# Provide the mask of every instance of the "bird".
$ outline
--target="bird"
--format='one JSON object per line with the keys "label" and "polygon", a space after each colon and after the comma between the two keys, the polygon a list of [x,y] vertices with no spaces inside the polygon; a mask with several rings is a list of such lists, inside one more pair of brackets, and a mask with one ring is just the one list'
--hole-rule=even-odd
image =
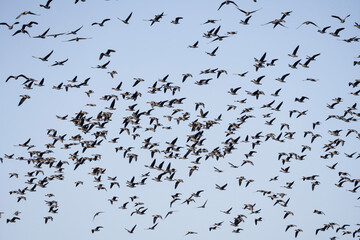
{"label": "bird", "polygon": [[295,238],[297,238],[297,237],[299,233],[299,232],[303,232],[303,230],[301,229],[295,229]]}
{"label": "bird", "polygon": [[31,39],[31,36],[27,30],[23,27],[22,28],[14,32],[12,36],[14,36],[20,33],[27,34]]}
{"label": "bird", "polygon": [[248,71],[243,73],[237,74],[234,75],[238,75],[240,77],[245,77],[248,72]]}
{"label": "bird", "polygon": [[100,25],[98,26],[103,27],[105,23],[106,22],[112,20],[108,18],[105,19],[101,21],[103,22],[97,23],[99,22],[95,22],[91,24],[92,26],[96,25]]}
{"label": "bird", "polygon": [[[282,76],[282,77],[274,79],[280,82],[285,82],[285,78],[289,76],[290,74],[291,73],[287,73]],[[277,95],[276,92],[275,95]]]}
{"label": "bird", "polygon": [[21,98],[18,104],[18,106],[22,105],[26,99],[30,99],[30,96],[28,95],[20,95]]}
{"label": "bird", "polygon": [[246,20],[242,20],[241,19],[240,24],[246,25],[250,24],[248,23],[251,17],[252,17],[250,14],[250,16],[245,19]]}
{"label": "bird", "polygon": [[60,66],[65,65],[63,64],[69,60],[68,58],[62,61],[55,61],[55,63],[50,66],[55,66],[62,65]]}
{"label": "bird", "polygon": [[34,13],[30,11],[25,11],[21,13],[15,18],[18,19],[22,16],[26,15],[30,15],[39,16],[39,15]]}
{"label": "bird", "polygon": [[49,220],[53,221],[53,217],[51,216],[45,216],[44,218],[45,224],[47,224]]}
{"label": "bird", "polygon": [[129,24],[129,21],[133,13],[132,11],[125,20],[123,20],[119,18],[117,18],[125,24]]}
{"label": "bird", "polygon": [[4,25],[8,27],[9,30],[12,30],[14,26],[20,23],[21,22],[16,21],[18,22],[15,22],[12,24],[11,25],[5,22],[0,22],[0,25]]}
{"label": "bird", "polygon": [[310,21],[306,21],[302,23],[297,27],[297,29],[301,27],[301,26],[305,24],[306,25],[312,25],[318,28],[319,28],[314,22]]}
{"label": "bird", "polygon": [[133,234],[135,229],[137,225],[135,224],[131,229],[131,230],[125,228],[125,229],[128,233]]}
{"label": "bird", "polygon": [[299,44],[293,51],[291,54],[287,54],[291,57],[299,57],[296,55],[299,48]]}
{"label": "bird", "polygon": [[103,226],[98,226],[93,229],[91,229],[91,232],[94,233],[100,231],[101,228],[103,228]]}
{"label": "bird", "polygon": [[74,41],[79,42],[81,40],[83,40],[92,39],[90,38],[77,37],[70,39],[63,42],[70,42]]}
{"label": "bird", "polygon": [[334,31],[336,32],[330,33],[329,34],[335,37],[339,37],[339,35],[338,35],[340,31],[344,30],[346,28],[339,28]]}
{"label": "bird", "polygon": [[211,52],[205,52],[210,56],[217,56],[215,54],[218,49],[218,47],[217,47]]}
{"label": "bird", "polygon": [[233,4],[234,5],[237,7],[239,6],[233,1],[229,0],[224,0],[226,1],[222,2],[217,10],[219,10],[225,5]]}
{"label": "bird", "polygon": [[301,59],[300,59],[296,61],[292,64],[288,64],[289,67],[293,69],[294,69],[298,68],[296,66],[300,63]]}
{"label": "bird", "polygon": [[199,41],[196,41],[193,45],[189,45],[188,48],[198,48],[198,45]]}
{"label": "bird", "polygon": [[160,22],[160,19],[164,16],[164,12],[163,12],[160,14],[154,15],[156,16],[152,19],[146,20],[143,21],[150,21],[151,22],[150,26],[151,26],[156,22]]}
{"label": "bird", "polygon": [[290,211],[285,210],[285,212],[284,210],[285,214],[283,218],[285,219],[286,217],[290,215],[294,215],[294,213]]}
{"label": "bird", "polygon": [[50,2],[51,4],[52,0],[47,0],[46,4],[45,5],[41,4],[40,3],[40,7],[43,7],[45,9],[50,9]]}
{"label": "bird", "polygon": [[179,22],[182,18],[183,20],[183,17],[176,17],[175,20],[172,20],[171,23],[175,24],[179,24]]}
{"label": "bird", "polygon": [[332,15],[330,16],[337,19],[341,22],[339,23],[345,23],[346,19],[351,16],[350,15],[349,13],[344,19],[343,17],[343,19],[338,16],[334,15]]}
{"label": "bird", "polygon": [[45,56],[43,57],[37,57],[33,56],[33,58],[35,58],[39,59],[43,61],[48,61],[48,59],[52,54],[54,50],[53,50]]}
{"label": "bird", "polygon": [[140,78],[133,78],[135,81],[135,83],[131,86],[134,87],[141,82],[146,81],[144,79]]}
{"label": "bird", "polygon": [[96,217],[100,214],[104,212],[101,211],[100,212],[96,212],[93,217],[93,222],[95,218]]}
{"label": "bird", "polygon": [[236,95],[238,90],[242,89],[240,88],[242,87],[238,87],[236,88],[229,88],[231,89],[227,92],[230,93],[232,95]]}
{"label": "bird", "polygon": [[110,55],[111,53],[116,52],[116,51],[112,49],[108,49],[106,52],[102,53],[100,53],[99,60],[100,60],[105,56],[106,57],[110,57]]}
{"label": "bird", "polygon": [[225,189],[228,184],[224,184],[223,186],[219,186],[218,184],[214,184],[216,185],[216,189],[222,190],[226,190]]}
{"label": "bird", "polygon": [[105,63],[102,65],[98,65],[95,67],[92,68],[104,69],[107,69],[107,65],[110,63],[110,59],[109,61]]}
{"label": "bird", "polygon": [[297,98],[296,96],[295,101],[296,102],[298,102],[303,103],[305,99],[310,99],[308,97],[304,96],[300,97],[302,98]]}
{"label": "bird", "polygon": [[10,223],[8,222],[13,223],[14,223],[18,220],[20,220],[20,218],[15,216],[15,217],[10,218],[12,219],[8,219],[7,218],[6,223]]}
{"label": "bird", "polygon": [[262,9],[262,8],[256,10],[250,11],[246,11],[242,9],[241,10],[238,6],[237,8],[238,10],[245,14],[245,16],[248,16]]}
{"label": "bird", "polygon": [[65,34],[67,35],[76,35],[78,31],[79,31],[84,27],[82,26],[78,28],[75,30],[71,31],[67,33]]}
{"label": "bird", "polygon": [[331,28],[331,26],[327,26],[322,29],[320,30],[319,28],[318,32],[322,34],[326,33],[326,30],[330,28]]}

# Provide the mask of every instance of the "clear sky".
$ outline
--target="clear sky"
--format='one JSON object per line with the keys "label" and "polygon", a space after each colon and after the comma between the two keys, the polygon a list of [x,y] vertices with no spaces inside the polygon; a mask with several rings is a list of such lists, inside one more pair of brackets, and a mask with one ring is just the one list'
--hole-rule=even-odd
{"label": "clear sky", "polygon": [[[293,239],[298,230],[297,239],[348,239],[359,238],[360,208],[358,187],[360,154],[359,143],[359,85],[359,41],[360,5],[358,1],[321,0],[317,1],[249,0],[229,2],[202,0],[167,1],[163,0],[144,1],[86,0],[74,4],[75,0],[54,0],[46,7],[46,1],[4,0],[0,2],[0,22],[15,26],[0,25],[0,109],[1,113],[0,164],[0,239],[149,239],[240,239]],[[164,171],[171,162],[173,181],[166,180],[171,174]],[[155,167],[164,162],[160,169],[147,168],[156,158]],[[265,55],[259,69],[253,65]],[[177,200],[169,207],[175,193],[180,193]],[[134,177],[135,188],[126,183]],[[112,113],[108,119],[100,115],[105,112]],[[196,170],[189,177],[189,170],[195,166]],[[275,27],[273,21],[285,20]],[[94,169],[100,169],[97,176],[92,175]],[[136,184],[146,177],[145,185]],[[183,82],[183,74],[192,74]],[[244,220],[233,226],[236,218]],[[130,155],[138,158],[129,163]],[[178,24],[170,23],[180,16]],[[181,181],[175,190],[175,179]],[[214,73],[201,73],[210,68]],[[154,181],[162,173],[161,182]],[[127,201],[126,209],[118,209]],[[295,57],[290,56],[298,45]],[[299,60],[296,68],[289,67]],[[257,90],[263,94],[252,96]],[[122,23],[131,14],[127,24]],[[286,211],[293,213],[284,218]],[[275,80],[283,76],[284,82]],[[127,231],[136,226],[132,234]],[[162,216],[154,221],[155,214]],[[78,134],[82,139],[73,140]],[[114,90],[122,82],[119,91]],[[123,119],[131,119],[127,125]],[[238,178],[244,178],[240,186]],[[324,33],[318,32],[328,26]],[[284,12],[291,13],[282,18]],[[96,141],[95,147],[89,146]]]}

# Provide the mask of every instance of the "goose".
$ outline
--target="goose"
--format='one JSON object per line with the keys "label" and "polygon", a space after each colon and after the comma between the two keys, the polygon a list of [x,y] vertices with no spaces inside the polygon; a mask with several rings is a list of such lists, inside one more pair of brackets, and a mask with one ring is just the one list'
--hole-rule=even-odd
{"label": "goose", "polygon": [[193,45],[189,45],[188,48],[198,48],[198,45],[199,41],[196,41]]}
{"label": "goose", "polygon": [[40,3],[40,7],[43,7],[45,9],[50,9],[50,2],[51,4],[52,0],[47,0],[46,4],[45,5],[41,4]]}
{"label": "goose", "polygon": [[62,65],[60,66],[65,65],[63,64],[69,60],[68,58],[62,61],[55,61],[55,63],[50,66],[55,66]]}
{"label": "goose", "polygon": [[106,57],[110,57],[110,54],[114,52],[116,52],[116,51],[112,49],[108,49],[105,53],[100,53],[99,60],[100,60],[105,56]]}
{"label": "goose", "polygon": [[132,11],[125,20],[123,20],[119,18],[117,18],[125,24],[129,24],[129,21],[133,13]]}
{"label": "goose", "polygon": [[247,11],[243,10],[238,7],[237,8],[238,10],[245,14],[245,16],[248,16],[262,9],[262,8],[255,10],[251,11]]}
{"label": "goose", "polygon": [[338,16],[334,15],[332,15],[330,16],[337,19],[341,22],[339,23],[345,23],[346,19],[351,16],[349,15],[351,14],[348,15],[344,18],[343,19]]}
{"label": "goose", "polygon": [[52,54],[54,50],[53,50],[45,56],[43,57],[37,57],[33,56],[33,58],[35,58],[39,59],[43,61],[48,61],[48,59]]}
{"label": "goose", "polygon": [[22,16],[27,15],[32,15],[39,16],[39,14],[36,14],[30,11],[25,11],[21,13],[15,18],[18,19]]}
{"label": "goose", "polygon": [[30,99],[30,96],[28,95],[20,95],[21,98],[18,104],[18,106],[22,105],[26,99]]}
{"label": "goose", "polygon": [[298,68],[296,67],[298,63],[299,64],[301,60],[300,58],[299,61],[298,59],[295,63],[294,61],[294,64],[290,65],[292,64],[288,64],[289,67],[294,69]]}
{"label": "goose", "polygon": [[322,34],[326,33],[326,30],[330,28],[332,26],[326,26],[328,27],[324,27],[324,28],[320,30],[319,28],[318,32]]}
{"label": "goose", "polygon": [[171,23],[175,24],[179,24],[179,22],[182,18],[183,20],[183,17],[176,17],[175,20],[172,20]]}
{"label": "goose", "polygon": [[219,10],[225,5],[233,4],[234,5],[237,7],[239,6],[233,1],[229,0],[225,0],[225,1],[221,3],[218,9]]}
{"label": "goose", "polygon": [[92,234],[93,233],[100,231],[101,228],[103,228],[103,226],[97,226],[96,228],[92,229],[91,230]]}
{"label": "goose", "polygon": [[49,27],[46,31],[41,34],[37,36],[32,37],[34,38],[38,38],[45,39],[49,30],[51,29]]}
{"label": "goose", "polygon": [[296,55],[299,48],[299,44],[293,51],[290,55],[289,53],[288,56],[293,57],[299,57]]}
{"label": "goose", "polygon": [[210,56],[217,56],[215,54],[218,49],[218,47],[216,47],[211,53],[209,52],[205,52]]}
{"label": "goose", "polygon": [[97,23],[99,22],[95,22],[91,24],[92,26],[96,25],[100,25],[98,26],[103,27],[105,23],[106,22],[112,20],[108,18],[103,20],[101,21],[103,22]]}
{"label": "goose", "polygon": [[9,24],[5,22],[1,22],[0,25],[4,25],[8,27],[9,30],[12,30],[15,25],[19,24],[19,22],[16,22],[11,25],[9,25]]}
{"label": "goose", "polygon": [[247,17],[245,20],[241,20],[240,23],[241,24],[246,25],[250,24],[248,22],[252,16]]}
{"label": "goose", "polygon": [[71,31],[65,35],[76,35],[78,31],[79,31],[84,27],[82,26],[80,27],[75,30]]}
{"label": "goose", "polygon": [[346,28],[339,28],[334,31],[336,32],[328,33],[331,35],[335,37],[339,37],[339,32],[345,29]]}
{"label": "goose", "polygon": [[306,25],[312,25],[318,28],[319,28],[314,22],[310,21],[306,21],[302,23],[297,27],[297,29],[301,27],[301,26],[305,24]]}

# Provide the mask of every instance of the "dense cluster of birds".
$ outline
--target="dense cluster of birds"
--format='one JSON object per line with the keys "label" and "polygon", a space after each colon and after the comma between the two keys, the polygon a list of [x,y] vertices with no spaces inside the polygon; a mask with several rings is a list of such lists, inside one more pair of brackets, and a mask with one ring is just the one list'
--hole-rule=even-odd
{"label": "dense cluster of birds", "polygon": [[[45,202],[48,207],[48,215],[43,217],[44,224],[52,224],[58,214],[63,214],[55,195],[51,191],[51,183],[55,181],[65,181],[66,172],[88,169],[87,180],[77,180],[73,183],[75,188],[93,184],[98,194],[114,193],[112,197],[104,199],[104,203],[113,206],[115,211],[130,211],[124,218],[136,215],[151,215],[150,226],[126,225],[121,228],[130,234],[144,230],[156,230],[158,225],[166,224],[167,218],[187,207],[193,207],[195,203],[203,202],[195,208],[207,208],[207,202],[216,201],[201,196],[212,188],[219,195],[224,191],[237,191],[250,188],[282,213],[282,219],[272,219],[283,226],[285,232],[294,232],[287,237],[300,238],[304,231],[313,231],[314,236],[320,236],[324,231],[332,233],[331,239],[339,239],[346,235],[360,239],[360,222],[334,222],[330,220],[312,229],[303,229],[300,222],[295,224],[291,218],[297,214],[297,206],[292,204],[292,194],[300,184],[307,183],[309,196],[323,185],[338,189],[339,193],[350,192],[359,200],[360,179],[341,169],[342,161],[360,159],[360,149],[349,153],[342,150],[346,143],[357,145],[360,139],[360,130],[355,128],[360,116],[357,103],[360,92],[360,79],[350,80],[344,83],[349,90],[349,95],[332,97],[332,102],[318,108],[327,108],[334,113],[315,120],[306,105],[311,103],[311,97],[301,93],[290,101],[284,97],[287,85],[296,68],[316,68],[316,63],[322,61],[323,53],[315,52],[305,57],[301,45],[294,44],[294,48],[288,50],[288,56],[282,56],[287,62],[288,71],[269,81],[277,81],[284,86],[273,91],[261,87],[266,76],[261,74],[262,69],[274,67],[279,59],[268,59],[269,51],[254,57],[253,68],[241,73],[228,73],[226,69],[212,68],[202,69],[197,73],[184,72],[180,77],[170,73],[159,76],[159,80],[144,79],[140,74],[127,82],[117,82],[99,101],[94,97],[98,89],[91,89],[92,77],[81,79],[77,76],[49,87],[45,79],[36,79],[27,74],[9,75],[3,82],[19,81],[25,92],[14,106],[22,109],[26,105],[31,106],[31,90],[38,87],[71,93],[72,89],[85,88],[84,92],[91,101],[85,106],[89,109],[63,115],[56,115],[57,120],[71,125],[77,133],[72,135],[53,129],[46,129],[48,141],[44,146],[36,145],[31,137],[18,142],[16,146],[24,150],[24,155],[7,149],[0,158],[2,164],[21,161],[34,169],[24,174],[18,172],[9,172],[9,179],[25,179],[25,184],[10,191],[10,197],[19,203],[19,208],[28,196],[43,188],[49,191],[45,196]],[[25,11],[14,17],[16,22],[0,22],[1,31],[3,35],[7,31],[1,26],[6,26],[13,37],[37,38],[41,39],[59,38],[61,42],[79,42],[97,37],[77,37],[86,28],[105,27],[109,21],[117,21],[121,24],[131,25],[135,11],[116,19],[108,18],[61,33],[52,33],[49,26],[44,32],[36,33],[32,30],[35,26],[47,24],[39,21],[41,12],[53,9],[53,0],[48,0],[35,12]],[[254,230],[243,227],[244,222],[253,221],[254,228],[261,227],[262,221],[269,221],[262,214],[266,209],[259,208],[258,203],[252,202],[230,207],[225,203],[218,210],[221,220],[210,225],[206,231],[220,230],[224,225],[230,225],[234,234]],[[205,101],[189,102],[186,92],[180,92],[186,86],[194,84],[199,90],[231,74],[241,83],[218,95],[232,95],[234,101],[226,105],[225,109],[212,109]],[[340,16],[333,15],[328,18],[337,19],[341,27],[327,33],[331,26],[320,27],[315,22],[307,20],[296,26],[288,26],[286,20],[292,16],[293,10],[280,13],[280,17],[262,24],[274,28],[314,28],[314,34],[328,34],[346,44],[360,41],[357,36],[340,39],[340,35],[350,28],[360,28],[358,23],[350,23],[352,15]],[[214,172],[205,173],[210,177],[214,174],[239,174],[228,182],[220,182],[206,189],[198,189],[186,196],[181,186],[190,181],[205,167],[210,165]],[[279,167],[274,176],[266,180],[272,187],[260,190],[260,181],[247,174],[247,168],[261,167],[262,163],[256,156],[267,144],[272,146],[267,158]],[[151,209],[152,202],[141,202],[141,191],[152,181],[159,183],[156,187],[171,184],[175,193],[160,197],[168,199],[168,205],[164,206],[161,214]],[[214,26],[221,20],[210,19],[199,23],[211,27],[202,37],[220,45],[202,53],[214,58],[227,39],[236,36],[236,31],[223,33],[221,25]],[[131,179],[126,179],[122,176],[109,176],[109,169],[102,166],[104,147],[110,147],[123,164],[134,166]],[[317,174],[316,168],[313,175],[287,181],[287,176],[297,171],[295,161],[321,161],[330,176],[337,176],[337,182],[329,182],[325,176]],[[119,69],[108,70],[112,62],[111,58],[118,49],[106,48],[98,54],[98,61],[105,61],[90,67],[105,71],[109,81],[114,81],[122,74]],[[250,11],[242,9],[239,2],[225,0],[213,11],[221,11],[225,8],[234,8],[246,17],[238,23],[248,25],[260,8]],[[68,64],[69,58],[55,59],[56,47],[42,56],[31,56],[37,61],[50,62],[50,68]],[[107,213],[101,210],[93,213],[88,230],[95,235],[108,227],[98,222],[98,216]],[[5,209],[1,209],[0,217],[10,224],[21,221],[21,212],[10,213]],[[149,19],[140,19],[149,22],[151,27],[164,21],[166,13],[162,12]],[[242,85],[251,73],[261,75],[249,80],[258,90],[245,90]],[[120,192],[125,188],[136,188],[137,195],[127,196],[128,201],[118,202],[125,197]],[[304,143],[285,152],[282,144],[290,143],[295,139],[300,139]],[[194,228],[184,230],[183,236],[198,234],[206,230]],[[302,133],[291,130],[302,121],[306,122],[306,128]],[[327,129],[327,124],[333,120],[345,128]],[[323,153],[315,160],[308,157],[314,148]],[[248,127],[255,118],[266,125],[256,128]],[[319,80],[311,77],[301,80],[313,87]],[[171,24],[180,24],[187,19],[174,15]],[[68,160],[58,159],[59,149],[67,151]],[[199,48],[199,40],[188,45],[189,50]],[[326,214],[320,209],[313,209],[313,216]],[[127,112],[127,116],[119,116],[120,109]],[[85,0],[76,0],[75,4],[86,4]],[[271,102],[264,102],[265,95],[271,97]],[[360,65],[360,59],[352,62],[353,66]],[[269,126],[275,126],[277,131],[269,131]],[[25,16],[31,17],[31,21],[25,23]],[[187,164],[184,170],[179,162]],[[112,125],[117,118],[117,128]],[[218,128],[225,130],[218,134]],[[279,191],[270,189],[284,189]]]}

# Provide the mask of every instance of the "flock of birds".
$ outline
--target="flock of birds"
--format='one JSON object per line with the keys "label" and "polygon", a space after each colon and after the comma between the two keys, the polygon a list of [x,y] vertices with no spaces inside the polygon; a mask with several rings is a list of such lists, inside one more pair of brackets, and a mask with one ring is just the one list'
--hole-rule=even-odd
{"label": "flock of birds", "polygon": [[[151,225],[145,230],[156,230],[158,225],[166,224],[166,219],[202,200],[203,204],[195,207],[202,209],[207,207],[207,203],[216,200],[201,198],[210,189],[200,189],[187,196],[182,192],[182,185],[188,182],[206,166],[213,165],[214,172],[205,173],[209,176],[226,173],[231,170],[240,174],[229,183],[217,183],[212,187],[220,196],[222,191],[251,188],[283,213],[282,219],[273,220],[281,222],[286,233],[293,231],[292,238],[301,237],[303,231],[313,231],[314,236],[320,236],[324,232],[331,232],[332,240],[349,236],[360,239],[360,222],[326,222],[312,229],[303,229],[300,222],[295,224],[290,220],[296,213],[297,206],[293,205],[291,195],[302,182],[308,182],[309,196],[321,186],[337,187],[340,194],[351,192],[359,200],[360,179],[339,168],[344,158],[359,159],[360,155],[357,148],[350,154],[342,150],[347,141],[358,145],[360,138],[360,131],[355,127],[360,116],[357,103],[360,92],[360,79],[348,81],[351,96],[336,96],[326,107],[335,113],[318,120],[313,119],[311,111],[304,109],[311,101],[311,97],[299,94],[291,102],[281,97],[294,68],[308,69],[321,60],[323,53],[315,52],[306,57],[301,55],[302,46],[295,44],[294,49],[289,50],[287,58],[289,71],[274,79],[284,86],[272,92],[261,87],[265,76],[261,74],[262,69],[274,67],[279,59],[269,59],[267,52],[254,57],[253,68],[241,73],[233,73],[240,83],[221,94],[233,96],[234,102],[230,103],[220,112],[207,106],[206,102],[189,102],[186,92],[180,90],[193,83],[200,89],[231,74],[224,69],[214,68],[201,69],[198,73],[183,73],[180,77],[169,73],[154,81],[134,75],[130,84],[119,82],[98,100],[94,97],[98,89],[90,89],[94,80],[89,77],[85,79],[73,78],[50,87],[45,78],[37,79],[25,74],[9,75],[3,82],[22,81],[20,86],[28,93],[21,95],[17,104],[19,108],[31,105],[31,90],[35,88],[48,88],[49,92],[57,90],[71,93],[72,89],[84,88],[85,94],[92,102],[85,106],[90,109],[56,116],[59,121],[70,122],[77,134],[72,135],[53,129],[47,129],[48,142],[43,147],[34,143],[31,136],[15,145],[24,149],[25,154],[13,153],[8,149],[2,149],[1,164],[9,164],[13,161],[22,161],[34,169],[24,174],[20,171],[8,173],[11,179],[25,179],[25,184],[10,191],[11,199],[18,202],[20,209],[22,202],[27,201],[27,197],[42,188],[46,189],[45,202],[48,207],[48,215],[43,217],[44,224],[52,224],[58,214],[63,214],[50,185],[54,181],[66,181],[65,177],[68,172],[88,169],[91,180],[76,180],[73,186],[77,188],[93,184],[99,195],[110,192],[117,194],[103,202],[123,211],[128,209],[130,218],[136,215],[151,215]],[[110,20],[131,26],[134,17],[132,12],[122,18],[113,19],[108,18],[66,32],[52,33],[49,28],[37,35],[31,30],[34,26],[47,24],[38,21],[40,15],[37,11],[24,11],[15,17],[15,22],[1,22],[0,27],[7,27],[12,37],[40,38],[61,38],[61,42],[81,42],[95,37],[77,37],[85,28],[104,27]],[[220,230],[224,225],[229,225],[234,233],[256,230],[243,227],[244,222],[253,221],[255,229],[268,220],[262,215],[264,211],[255,203],[243,203],[237,213],[234,207],[218,209],[224,219],[209,226],[208,231]],[[261,167],[261,162],[256,156],[267,143],[275,147],[268,155],[280,169],[267,181],[275,189],[284,188],[282,192],[265,189],[258,189],[257,180],[246,174],[243,168]],[[337,176],[337,183],[327,182],[325,176],[316,174],[305,176],[301,180],[283,181],[296,170],[295,161],[316,161],[308,157],[315,147],[324,153],[316,158],[323,160],[329,175]],[[141,202],[141,189],[149,185],[153,186],[151,181],[159,183],[158,188],[171,182],[174,193],[163,197],[169,199],[161,215],[151,209],[151,202]],[[355,22],[353,26],[347,24],[352,20],[350,14],[344,16],[330,15],[342,26],[329,33],[330,26],[320,27],[314,22],[306,20],[295,28],[314,27],[314,33],[327,34],[348,44],[360,41],[357,36],[341,39],[339,35],[351,27],[360,29],[360,25]],[[109,176],[109,170],[102,166],[104,159],[102,149],[110,145],[117,157],[126,160],[121,163],[133,166],[133,176],[129,179],[119,176]],[[214,57],[228,38],[236,36],[236,31],[222,33],[222,25],[216,25],[219,20],[209,19],[201,24],[212,27],[201,36],[220,44],[212,50],[200,53]],[[244,10],[237,1],[221,1],[216,11],[221,11],[225,8],[233,8],[246,16],[239,24],[250,25],[255,12],[262,11],[262,7],[252,11]],[[91,66],[95,69],[107,70],[117,49],[108,48],[99,54],[99,61],[108,61]],[[31,56],[37,61],[50,62],[50,68],[68,64],[69,58],[54,60],[54,49],[41,56]],[[280,17],[262,24],[278,28],[291,28],[285,23],[294,11],[281,12]],[[13,213],[1,208],[0,217],[10,224],[21,221],[22,215],[20,210]],[[297,147],[297,151],[284,151],[281,145],[299,139],[305,143]],[[240,84],[246,81],[248,73],[261,75],[249,80],[258,90],[245,90]],[[122,188],[136,188],[139,194],[127,196],[128,201],[120,202]],[[267,128],[260,130],[247,127],[253,119],[262,119]],[[326,129],[326,125],[332,121],[337,121],[339,126],[351,126],[345,129],[332,129],[319,133],[318,128]],[[161,23],[166,15],[164,11],[149,19],[150,27]],[[111,82],[120,79],[121,71],[114,69],[105,73]],[[123,230],[133,235],[142,230],[136,224],[132,226],[123,226]],[[307,122],[307,129],[302,132],[291,131],[299,121]],[[89,232],[95,234],[108,228],[100,223],[89,228]],[[120,108],[129,114],[121,117],[121,124],[113,125]],[[185,229],[183,236],[201,234],[202,229]],[[99,215],[107,213],[101,210],[93,213],[90,223],[97,223]],[[46,11],[55,8],[51,0],[39,6]],[[180,24],[187,19],[175,15],[170,24]],[[186,46],[190,51],[199,47],[199,40]],[[58,158],[59,151],[67,151],[68,160]],[[305,78],[306,83],[316,85],[319,79]],[[141,99],[151,99],[155,95],[166,99],[145,102]],[[314,209],[313,215],[326,215],[322,210]],[[225,128],[221,134],[212,134],[213,129]],[[263,102],[264,95],[272,97],[270,102]],[[186,164],[186,169],[179,169],[179,161]],[[276,126],[277,131],[269,132],[270,126]],[[360,65],[360,61],[354,59],[353,66]],[[81,3],[86,4],[85,0],[76,0],[75,4]],[[26,16],[32,18],[28,23],[23,20]],[[209,141],[220,143],[212,147]],[[1,28],[2,35],[6,33],[6,28]],[[161,133],[165,133],[166,138],[157,136]],[[344,107],[349,98],[352,103]],[[257,102],[253,106],[247,102]],[[182,105],[192,107],[182,109]],[[286,111],[286,119],[281,116]]]}

